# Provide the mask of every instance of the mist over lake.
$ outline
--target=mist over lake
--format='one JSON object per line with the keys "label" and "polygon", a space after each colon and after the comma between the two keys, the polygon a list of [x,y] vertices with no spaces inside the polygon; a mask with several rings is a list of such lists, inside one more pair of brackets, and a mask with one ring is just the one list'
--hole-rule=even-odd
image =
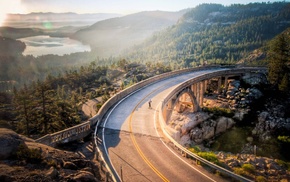
{"label": "mist over lake", "polygon": [[23,53],[23,55],[32,55],[37,57],[38,56],[50,54],[61,55],[79,52],[91,51],[91,49],[89,45],[85,45],[79,41],[68,38],[53,37],[47,36],[31,36],[33,37],[29,37],[18,39],[26,44],[26,48]]}

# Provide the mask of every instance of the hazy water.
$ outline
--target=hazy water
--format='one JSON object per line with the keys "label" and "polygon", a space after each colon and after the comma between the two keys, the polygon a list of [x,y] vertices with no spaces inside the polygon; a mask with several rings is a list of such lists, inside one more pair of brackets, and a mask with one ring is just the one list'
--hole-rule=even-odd
{"label": "hazy water", "polygon": [[23,53],[23,55],[30,55],[37,56],[51,54],[61,55],[73,53],[77,52],[81,52],[90,51],[91,49],[89,45],[85,45],[80,42],[79,41],[68,38],[51,37],[47,36],[31,36],[33,37],[29,37],[18,39],[26,44],[26,48]]}

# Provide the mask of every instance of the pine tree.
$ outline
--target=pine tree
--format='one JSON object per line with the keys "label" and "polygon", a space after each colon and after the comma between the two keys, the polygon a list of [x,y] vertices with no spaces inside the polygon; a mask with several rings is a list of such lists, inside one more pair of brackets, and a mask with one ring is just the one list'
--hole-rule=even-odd
{"label": "pine tree", "polygon": [[39,128],[41,132],[42,133],[47,134],[49,130],[49,125],[52,120],[52,115],[56,108],[54,108],[53,101],[55,99],[56,95],[55,91],[51,89],[47,83],[43,82],[44,83],[38,82],[35,89],[36,89],[35,94],[38,99],[37,102],[40,109],[39,116],[40,119]]}
{"label": "pine tree", "polygon": [[19,90],[14,89],[14,105],[16,109],[17,118],[19,121],[18,125],[17,127],[20,132],[24,126],[25,130],[25,132],[27,136],[30,134],[30,128],[32,128],[35,123],[34,124],[35,118],[35,112],[34,108],[33,95],[32,95],[30,90],[28,89],[26,85],[24,85],[24,88],[18,91]]}
{"label": "pine tree", "polygon": [[271,42],[270,46],[269,57],[270,57],[269,64],[268,76],[270,83],[277,87],[278,86],[280,85],[282,80],[284,76],[288,71],[287,65],[286,64],[289,60],[289,44],[286,38],[283,34],[281,34]]}
{"label": "pine tree", "polygon": [[283,78],[282,79],[280,84],[279,85],[279,90],[285,93],[287,93],[289,90],[289,79],[288,74],[284,74]]}

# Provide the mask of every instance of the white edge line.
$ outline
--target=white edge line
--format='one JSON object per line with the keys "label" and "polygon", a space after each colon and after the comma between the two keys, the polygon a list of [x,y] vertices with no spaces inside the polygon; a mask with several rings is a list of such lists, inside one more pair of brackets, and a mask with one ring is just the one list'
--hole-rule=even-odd
{"label": "white edge line", "polygon": [[[118,173],[117,173],[115,168],[111,161],[111,160],[108,153],[105,141],[105,134],[104,136],[105,131],[105,127],[108,121],[108,119],[113,111],[121,102],[127,98],[140,90],[141,90],[141,88],[131,93],[122,99],[116,104],[115,105],[111,110],[107,116],[103,125],[102,133],[102,137],[104,148],[106,154],[113,169],[117,175],[117,176],[119,179],[120,182],[121,180],[121,179]],[[143,90],[143,87],[142,88]]]}
{"label": "white edge line", "polygon": [[205,174],[199,170],[194,167],[186,161],[179,156],[170,148],[165,144],[161,138],[161,137],[158,132],[157,129],[156,124],[156,120],[157,110],[159,107],[161,103],[161,101],[156,108],[154,112],[154,124],[155,130],[160,140],[167,149],[171,152],[178,158],[190,167],[198,172],[210,180],[216,182],[216,181]]}
{"label": "white edge line", "polygon": [[[107,116],[103,125],[102,134],[102,138],[105,152],[112,167],[116,174],[119,179],[120,182],[121,180],[121,179],[118,173],[117,173],[115,168],[111,161],[110,157],[109,156],[105,142],[105,138],[104,133],[106,124],[108,121],[108,119],[111,114],[116,107],[124,100],[130,96],[143,89],[148,86],[153,84],[157,82],[155,82],[150,84],[149,84],[144,87],[142,87],[137,90],[136,90],[125,97],[118,102],[111,110]],[[178,156],[160,139],[165,146],[175,155],[188,165],[192,167],[193,169],[197,170],[197,171],[211,180],[213,180],[207,176],[200,171],[194,168],[189,164],[181,158]],[[158,136],[160,137],[156,129],[156,119],[154,116],[154,126]],[[97,129],[97,127],[95,130],[96,133]],[[201,71],[205,71],[203,70],[198,70]],[[155,109],[155,113],[156,115],[156,111]],[[159,102],[158,107],[160,104]]]}

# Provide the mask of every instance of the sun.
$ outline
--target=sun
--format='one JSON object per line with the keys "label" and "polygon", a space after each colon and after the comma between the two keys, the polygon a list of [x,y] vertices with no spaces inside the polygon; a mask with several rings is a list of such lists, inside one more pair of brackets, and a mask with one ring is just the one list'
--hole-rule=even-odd
{"label": "sun", "polygon": [[12,13],[24,13],[25,11],[25,6],[24,8],[21,4],[21,0],[15,0],[5,1],[5,2],[1,0],[0,3],[0,27],[4,25],[3,24],[5,21],[7,14]]}
{"label": "sun", "polygon": [[6,14],[3,14],[1,11],[0,16],[0,27],[4,25],[3,24],[6,18]]}

